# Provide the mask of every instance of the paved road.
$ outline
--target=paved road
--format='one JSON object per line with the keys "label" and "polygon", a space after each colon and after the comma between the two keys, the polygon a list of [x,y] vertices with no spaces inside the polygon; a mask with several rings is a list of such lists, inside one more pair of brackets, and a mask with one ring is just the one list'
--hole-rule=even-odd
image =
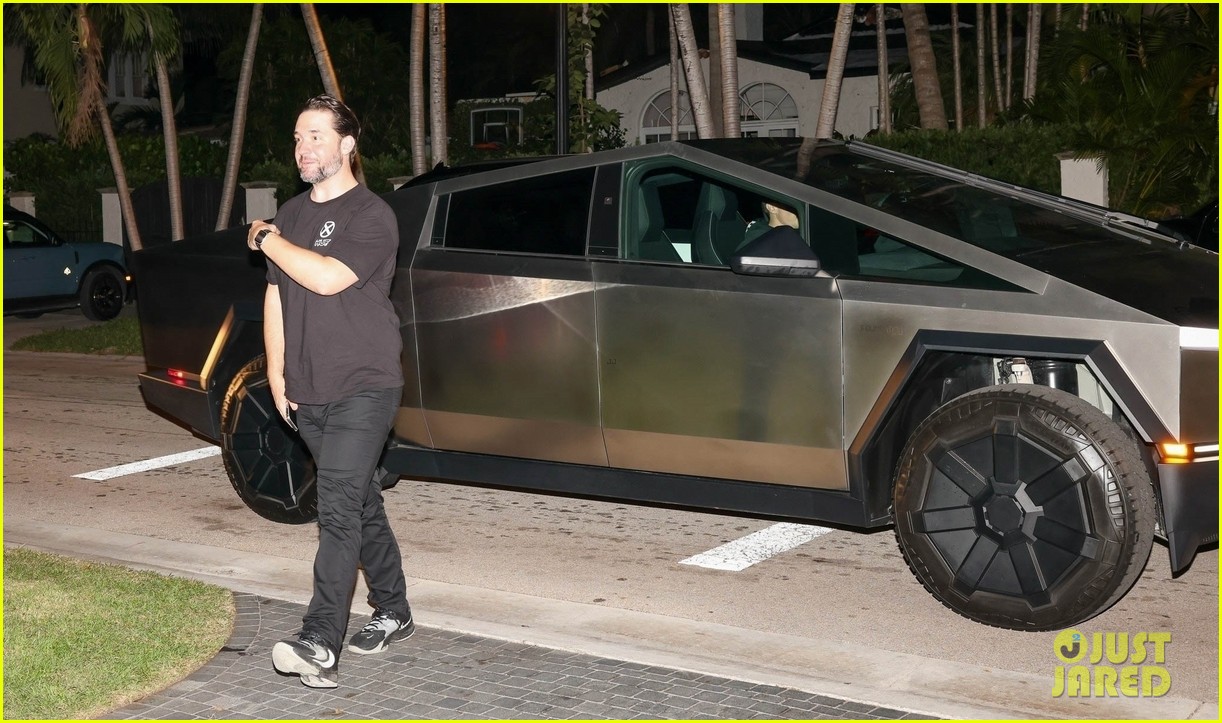
{"label": "paved road", "polygon": [[[1174,634],[1168,662],[1174,695],[1135,709],[1130,701],[1051,699],[1052,634],[1024,634],[978,626],[946,611],[909,575],[888,531],[869,535],[837,531],[736,573],[679,565],[677,561],[769,526],[756,520],[403,480],[388,496],[388,512],[404,539],[411,589],[422,623],[579,650],[593,638],[616,656],[802,689],[949,716],[1137,717],[1153,711],[1170,718],[1217,709],[1217,552],[1204,553],[1185,576],[1171,580],[1161,545],[1135,589],[1113,609],[1078,628],[1084,632],[1167,630]],[[140,565],[178,570],[286,601],[308,590],[308,565],[316,539],[313,528],[277,526],[248,513],[233,493],[215,457],[98,483],[71,477],[82,472],[206,445],[143,407],[132,379],[140,360],[88,360],[62,355],[9,354],[5,361],[5,539],[17,532],[58,545],[97,550],[118,539],[107,554]],[[6,342],[15,327],[6,321]]]}

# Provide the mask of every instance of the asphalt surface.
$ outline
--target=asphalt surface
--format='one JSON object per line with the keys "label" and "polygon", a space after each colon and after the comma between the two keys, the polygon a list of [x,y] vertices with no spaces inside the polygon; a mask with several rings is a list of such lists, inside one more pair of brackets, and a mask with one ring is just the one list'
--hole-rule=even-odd
{"label": "asphalt surface", "polygon": [[[884,650],[832,636],[825,639],[801,638],[664,615],[561,600],[540,591],[538,596],[409,577],[409,593],[419,626],[417,635],[380,656],[343,656],[337,691],[313,691],[271,669],[270,645],[297,631],[310,585],[310,563],[271,552],[252,552],[20,517],[6,509],[4,542],[195,578],[234,589],[239,615],[232,640],[207,666],[161,693],[106,716],[132,718],[845,718],[890,719],[907,717],[1128,719],[1139,718],[1218,718],[1217,703],[1180,697],[1108,700],[1050,698],[1050,678]],[[365,622],[363,603],[354,608],[352,631]],[[358,583],[356,601],[364,600],[363,584]],[[6,323],[5,345],[12,340]]]}

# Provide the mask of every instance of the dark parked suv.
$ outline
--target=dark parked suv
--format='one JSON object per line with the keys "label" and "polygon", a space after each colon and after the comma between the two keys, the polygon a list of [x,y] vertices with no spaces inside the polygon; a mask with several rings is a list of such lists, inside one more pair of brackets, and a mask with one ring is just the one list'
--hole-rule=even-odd
{"label": "dark parked suv", "polygon": [[[1029,631],[1067,627],[1105,610],[1133,586],[1158,536],[1166,541],[1173,570],[1186,569],[1199,546],[1216,541],[1218,496],[1218,257],[1096,208],[1004,184],[863,144],[776,139],[668,143],[491,168],[437,170],[386,196],[399,218],[402,247],[392,296],[401,320],[406,388],[384,464],[393,474],[875,529],[890,525],[916,577],[950,609],[984,623]],[[314,476],[305,450],[271,408],[261,351],[263,258],[247,252],[241,228],[138,253],[147,372],[140,379],[148,403],[222,445],[224,464],[237,492],[259,515],[301,523],[315,517]],[[817,262],[740,254],[763,201],[794,209]]]}

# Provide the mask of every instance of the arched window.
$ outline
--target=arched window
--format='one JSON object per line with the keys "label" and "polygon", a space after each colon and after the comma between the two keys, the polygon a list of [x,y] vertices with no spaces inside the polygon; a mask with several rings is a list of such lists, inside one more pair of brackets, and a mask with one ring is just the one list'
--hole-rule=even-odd
{"label": "arched window", "polygon": [[742,137],[796,137],[798,128],[799,114],[797,105],[791,95],[783,88],[774,84],[763,82],[750,85],[740,93]]}
{"label": "arched window", "polygon": [[[740,93],[741,128],[743,137],[797,137],[799,122],[798,106],[790,94],[780,86],[767,82],[750,85]],[[671,116],[670,91],[663,91],[655,96],[647,105],[642,117],[641,142],[648,143],[669,140]],[[681,90],[679,94],[679,139],[695,139],[697,135],[688,94]]]}
{"label": "arched window", "polygon": [[[648,143],[670,140],[672,110],[670,92],[667,90],[655,96],[647,105],[643,115],[641,129],[641,142]],[[695,139],[697,135],[688,94],[680,89],[678,120],[679,139]]]}

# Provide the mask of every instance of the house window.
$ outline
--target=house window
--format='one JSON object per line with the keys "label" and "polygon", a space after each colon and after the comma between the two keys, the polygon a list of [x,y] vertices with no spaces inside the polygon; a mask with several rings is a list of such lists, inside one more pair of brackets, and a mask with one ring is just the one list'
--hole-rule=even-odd
{"label": "house window", "polygon": [[789,93],[782,87],[769,83],[756,83],[748,87],[740,93],[742,137],[797,137],[799,114],[797,104]]}
{"label": "house window", "polygon": [[[784,88],[770,83],[756,83],[748,87],[740,93],[741,133],[742,137],[797,137],[799,124],[799,112],[796,102]],[[641,135],[642,142],[647,143],[670,140],[671,107],[669,90],[655,96],[646,107],[643,115]],[[684,90],[679,92],[679,139],[695,139],[697,135],[688,95]]]}
{"label": "house window", "polygon": [[149,103],[147,93],[149,80],[147,72],[148,59],[146,54],[133,55],[124,53],[113,56],[109,64],[107,83],[108,102],[144,105]]}
{"label": "house window", "polygon": [[471,110],[470,142],[473,147],[489,144],[500,146],[519,145],[522,140],[522,109],[518,107],[495,107]]}
{"label": "house window", "polygon": [[[642,122],[641,140],[645,143],[651,143],[671,140],[671,123],[672,113],[670,93],[668,89],[654,97],[646,107]],[[696,139],[697,135],[688,94],[681,90],[679,94],[678,120],[679,140]]]}

